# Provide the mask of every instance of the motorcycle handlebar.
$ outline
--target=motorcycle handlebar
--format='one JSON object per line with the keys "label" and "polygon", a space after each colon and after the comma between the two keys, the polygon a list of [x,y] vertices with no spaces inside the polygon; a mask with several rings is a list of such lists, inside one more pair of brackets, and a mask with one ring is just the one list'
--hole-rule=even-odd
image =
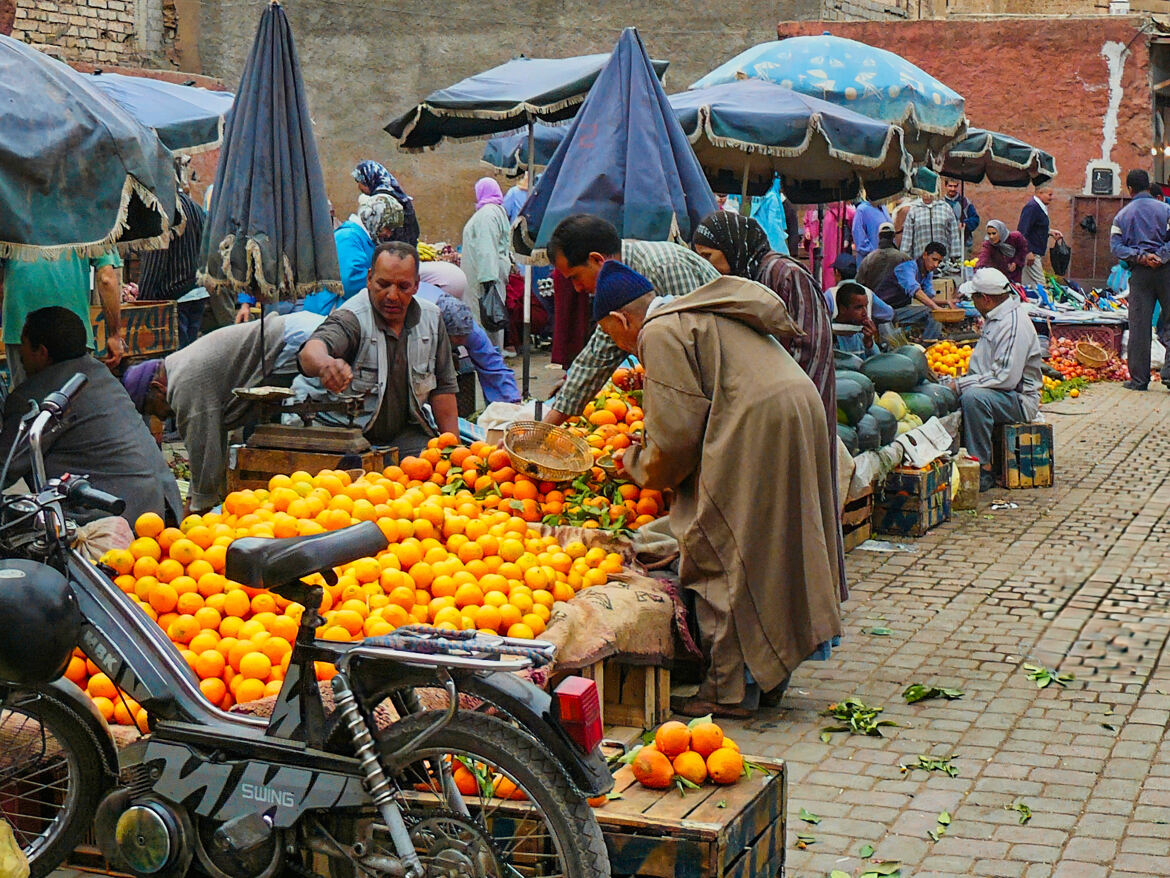
{"label": "motorcycle handlebar", "polygon": [[93,487],[83,478],[73,477],[68,480],[65,489],[65,500],[71,506],[101,511],[114,515],[120,515],[124,512],[126,504],[123,499]]}
{"label": "motorcycle handlebar", "polygon": [[72,400],[89,379],[85,374],[79,372],[74,374],[59,390],[48,393],[41,405],[42,409],[51,412],[55,417],[59,417],[67,411]]}

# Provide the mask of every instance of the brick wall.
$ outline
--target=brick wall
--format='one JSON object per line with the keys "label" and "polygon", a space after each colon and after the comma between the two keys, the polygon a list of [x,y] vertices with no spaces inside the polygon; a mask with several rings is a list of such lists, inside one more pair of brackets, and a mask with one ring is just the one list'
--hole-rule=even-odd
{"label": "brick wall", "polygon": [[11,35],[69,63],[126,64],[135,65],[166,62],[166,49],[175,42],[175,0],[15,0],[11,25]]}
{"label": "brick wall", "polygon": [[824,0],[821,18],[828,21],[860,20],[869,21],[897,20],[917,17],[917,4],[912,0]]}

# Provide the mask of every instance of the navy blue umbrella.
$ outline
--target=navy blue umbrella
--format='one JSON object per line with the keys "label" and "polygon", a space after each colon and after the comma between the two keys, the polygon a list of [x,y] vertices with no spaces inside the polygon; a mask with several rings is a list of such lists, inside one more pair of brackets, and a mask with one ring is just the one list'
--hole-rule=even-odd
{"label": "navy blue umbrella", "polygon": [[0,35],[0,257],[21,259],[52,258],[71,252],[85,257],[101,255],[113,247],[149,249],[165,246],[175,213],[176,189],[172,158],[156,135],[66,65],[15,39]]}
{"label": "navy blue umbrella", "polygon": [[293,38],[284,10],[275,1],[264,11],[237,90],[234,108],[228,120],[204,233],[199,281],[210,291],[243,292],[263,301],[301,297],[322,289],[342,293],[329,207]]}
{"label": "navy blue umbrella", "polygon": [[688,239],[698,222],[717,207],[712,190],[672,110],[635,28],[626,29],[553,157],[518,216],[513,232],[513,247],[519,253],[538,261],[555,226],[568,215],[587,212],[613,222],[623,238],[649,240]]}
{"label": "navy blue umbrella", "polygon": [[165,146],[173,152],[194,153],[215,148],[222,142],[225,117],[232,107],[235,96],[229,92],[214,91],[190,85],[182,85],[145,77],[99,72],[87,77],[89,82],[118,103],[135,118],[156,132]]}
{"label": "navy blue umbrella", "polygon": [[539,123],[533,126],[533,136],[534,146],[532,160],[528,154],[529,135],[524,131],[492,138],[487,143],[481,160],[491,167],[504,171],[507,177],[518,177],[526,173],[530,164],[533,171],[540,171],[545,168],[568,131],[566,126],[555,126]]}
{"label": "navy blue umbrella", "polygon": [[996,186],[1023,188],[1031,183],[1042,184],[1056,175],[1055,159],[1052,155],[1015,138],[996,132],[970,127],[965,138],[949,147],[945,153],[941,173],[945,176],[966,182],[979,183],[985,180]]}
{"label": "navy blue umbrella", "polygon": [[[572,118],[610,57],[603,53],[556,59],[534,59],[519,57],[430,94],[424,101],[389,123],[384,129],[399,141],[399,150],[418,151],[437,146],[443,139],[472,140],[518,130],[533,121],[556,122]],[[653,65],[658,78],[665,73],[668,62],[654,61]]]}

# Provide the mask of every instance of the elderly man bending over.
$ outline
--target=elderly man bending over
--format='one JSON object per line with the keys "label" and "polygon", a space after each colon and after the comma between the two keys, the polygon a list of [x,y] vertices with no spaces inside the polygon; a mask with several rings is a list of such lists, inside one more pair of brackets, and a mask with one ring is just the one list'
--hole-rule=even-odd
{"label": "elderly man bending over", "polygon": [[1028,315],[1012,292],[1007,277],[997,269],[985,268],[976,271],[973,279],[962,286],[959,291],[972,297],[973,303],[984,319],[983,331],[970,359],[967,374],[950,383],[959,394],[963,420],[964,443],[970,454],[981,463],[980,490],[985,492],[996,486],[992,469],[992,436],[995,425],[1031,422],[1038,415],[1042,383],[1042,354],[1037,335]]}
{"label": "elderly man bending over", "polygon": [[[697,619],[707,661],[706,677],[696,697],[679,708],[685,715],[751,716],[764,694],[781,693],[793,669],[842,633],[831,449],[823,405],[812,381],[776,339],[800,333],[780,298],[760,284],[731,276],[721,277],[678,299],[656,298],[649,280],[621,263],[609,260],[598,271],[593,311],[601,329],[623,350],[637,355],[646,368],[644,444],[630,446],[620,463],[636,483],[656,490],[674,489],[670,526],[680,543],[680,582],[695,596]],[[782,474],[761,488],[761,473]]]}

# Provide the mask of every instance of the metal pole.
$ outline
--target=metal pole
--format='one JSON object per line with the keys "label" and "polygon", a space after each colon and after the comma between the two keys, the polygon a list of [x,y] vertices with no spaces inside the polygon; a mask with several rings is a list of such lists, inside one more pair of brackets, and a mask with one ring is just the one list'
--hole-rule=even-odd
{"label": "metal pole", "polygon": [[750,216],[750,197],[748,194],[748,184],[749,180],[751,155],[749,153],[745,159],[741,197],[740,212],[742,216]]}
{"label": "metal pole", "polygon": [[[522,399],[527,400],[530,395],[530,378],[531,308],[533,273],[532,264],[526,264],[524,271],[523,316],[522,341]],[[533,182],[534,142],[534,125],[531,115],[528,119],[528,150],[526,174],[529,197],[531,197]]]}

